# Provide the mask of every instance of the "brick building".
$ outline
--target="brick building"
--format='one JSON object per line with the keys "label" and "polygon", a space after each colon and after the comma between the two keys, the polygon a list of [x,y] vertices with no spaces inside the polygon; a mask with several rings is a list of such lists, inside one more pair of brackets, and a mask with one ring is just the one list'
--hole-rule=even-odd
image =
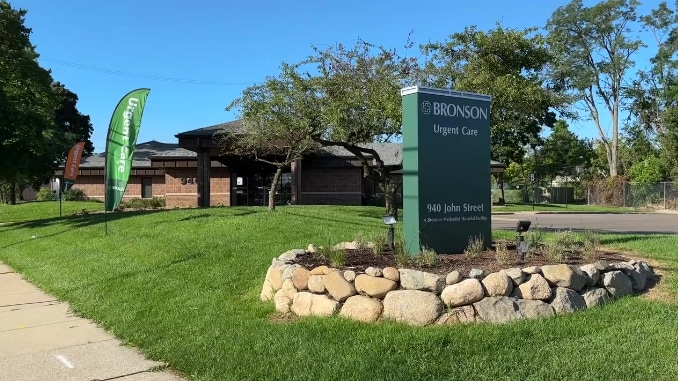
{"label": "brick building", "polygon": [[[213,137],[216,132],[226,129],[235,133],[241,132],[239,123],[235,121],[176,134],[178,144],[164,143],[153,141],[138,144],[135,149],[132,168],[124,199],[139,198],[164,197],[168,208],[194,206],[200,207],[215,206],[240,206],[267,205],[269,188],[275,170],[272,166],[243,157],[222,155]],[[379,195],[378,190],[371,181],[363,176],[363,169],[359,160],[349,152],[340,147],[324,147],[317,152],[293,163],[284,173],[278,193],[278,203],[357,205],[371,204]],[[82,160],[79,174],[74,187],[83,190],[87,196],[104,200],[104,154],[95,154]],[[396,176],[400,176],[402,146],[397,143],[369,144],[379,155],[386,165],[392,167]],[[491,162],[492,172],[503,172],[505,166],[496,162]],[[63,175],[61,170],[55,174]]]}

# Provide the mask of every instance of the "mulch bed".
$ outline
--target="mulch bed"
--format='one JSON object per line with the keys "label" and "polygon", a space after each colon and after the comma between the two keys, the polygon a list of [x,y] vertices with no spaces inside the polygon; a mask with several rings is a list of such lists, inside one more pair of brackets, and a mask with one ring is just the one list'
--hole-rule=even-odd
{"label": "mulch bed", "polygon": [[[497,262],[495,250],[484,251],[478,258],[468,258],[463,254],[438,254],[438,263],[433,266],[428,266],[412,261],[404,266],[398,266],[394,254],[386,248],[380,255],[375,255],[372,250],[345,250],[346,255],[344,265],[336,268],[343,270],[352,270],[357,273],[362,272],[369,267],[376,267],[381,268],[390,267],[415,269],[437,274],[445,275],[454,270],[459,271],[462,276],[468,276],[469,271],[474,268],[484,270],[487,274],[504,269],[515,267],[523,268],[533,266],[540,266],[550,264],[562,264],[581,265],[601,260],[612,262],[626,261],[631,259],[618,252],[604,251],[598,251],[594,257],[585,257],[578,253],[569,253],[564,261],[551,261],[536,252],[522,261],[518,261],[518,257],[514,245],[509,251],[515,259],[507,263]],[[307,253],[302,255],[298,255],[294,262],[308,269],[323,265],[332,267],[329,258]]]}

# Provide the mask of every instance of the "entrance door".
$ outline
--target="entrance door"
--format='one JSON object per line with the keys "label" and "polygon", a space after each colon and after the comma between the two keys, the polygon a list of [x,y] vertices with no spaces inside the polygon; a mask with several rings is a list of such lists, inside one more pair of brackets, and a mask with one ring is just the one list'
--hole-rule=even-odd
{"label": "entrance door", "polygon": [[[234,206],[267,206],[271,183],[275,174],[274,172],[267,172],[263,173],[253,173],[248,175],[237,173],[234,176],[234,185],[232,189],[234,196],[232,200]],[[291,202],[291,173],[283,173],[281,181],[276,193],[276,205],[285,205]]]}

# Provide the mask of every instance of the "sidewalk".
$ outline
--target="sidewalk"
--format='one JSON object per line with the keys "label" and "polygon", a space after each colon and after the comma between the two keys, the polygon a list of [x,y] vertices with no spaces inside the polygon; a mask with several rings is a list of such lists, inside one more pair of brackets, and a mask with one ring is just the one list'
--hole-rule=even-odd
{"label": "sidewalk", "polygon": [[181,381],[183,379],[164,369],[164,364],[147,360],[137,350],[122,345],[120,341],[90,321],[72,315],[69,310],[69,305],[59,301],[29,283],[7,266],[0,262],[0,381],[104,381],[108,380],[125,381]]}

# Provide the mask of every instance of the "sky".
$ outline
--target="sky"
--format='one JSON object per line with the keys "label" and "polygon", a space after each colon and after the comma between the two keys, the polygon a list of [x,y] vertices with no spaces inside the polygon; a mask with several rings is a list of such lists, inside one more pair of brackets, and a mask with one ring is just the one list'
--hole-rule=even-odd
{"label": "sky", "polygon": [[[373,1],[275,0],[220,1],[216,0],[126,0],[104,1],[64,0],[9,0],[12,7],[27,9],[26,26],[32,29],[31,41],[36,46],[41,66],[52,70],[52,76],[79,96],[78,109],[90,117],[94,127],[92,138],[96,152],[104,152],[107,129],[113,109],[123,95],[135,88],[147,87],[151,89],[144,112],[138,143],[153,140],[168,143],[177,143],[175,135],[181,132],[234,120],[237,115],[224,109],[247,87],[279,73],[281,62],[298,62],[312,54],[312,44],[322,48],[340,43],[352,46],[359,38],[401,50],[410,31],[416,46],[431,41],[443,41],[450,35],[472,25],[484,30],[494,28],[497,22],[509,28],[543,27],[556,7],[566,4],[567,0],[478,0],[466,1],[440,0],[377,0]],[[570,126],[579,137],[594,137],[598,134],[591,122]],[[643,12],[655,7],[659,0],[645,1],[639,10]]]}

